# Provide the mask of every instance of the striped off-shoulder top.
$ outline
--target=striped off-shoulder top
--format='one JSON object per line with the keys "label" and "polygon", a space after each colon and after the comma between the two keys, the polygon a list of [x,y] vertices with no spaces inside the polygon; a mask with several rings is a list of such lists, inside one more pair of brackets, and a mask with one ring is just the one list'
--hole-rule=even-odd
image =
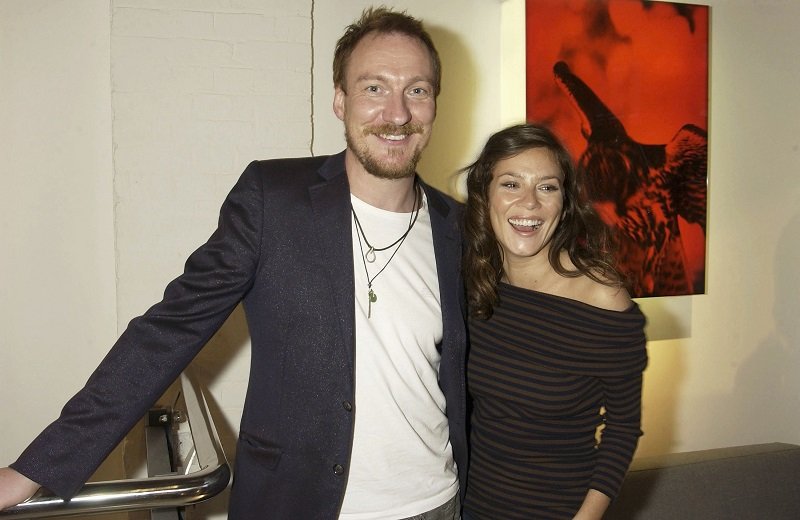
{"label": "striped off-shoulder top", "polygon": [[603,309],[567,298],[502,284],[499,288],[499,302],[489,320],[470,320],[470,348],[468,360],[468,385],[473,407],[470,429],[470,462],[465,509],[478,519],[529,519],[572,518],[589,489],[596,489],[612,498],[617,494],[641,434],[640,423],[642,372],[647,362],[644,328],[645,319],[636,303],[623,312]]}

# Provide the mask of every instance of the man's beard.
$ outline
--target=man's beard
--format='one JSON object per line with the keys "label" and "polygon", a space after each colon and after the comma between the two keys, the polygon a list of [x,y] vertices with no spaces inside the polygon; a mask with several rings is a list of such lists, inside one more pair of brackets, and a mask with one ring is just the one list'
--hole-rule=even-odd
{"label": "man's beard", "polygon": [[[414,149],[411,158],[403,164],[394,166],[383,163],[373,155],[365,143],[360,145],[353,140],[350,132],[346,129],[345,134],[347,145],[353,152],[366,171],[378,178],[393,180],[411,177],[415,175],[417,164],[421,156],[422,146]],[[414,124],[402,126],[386,125],[367,127],[362,132],[362,136],[366,137],[373,135],[389,134],[394,135],[405,135],[422,134],[422,125]],[[406,150],[398,150],[397,153],[404,153]]]}

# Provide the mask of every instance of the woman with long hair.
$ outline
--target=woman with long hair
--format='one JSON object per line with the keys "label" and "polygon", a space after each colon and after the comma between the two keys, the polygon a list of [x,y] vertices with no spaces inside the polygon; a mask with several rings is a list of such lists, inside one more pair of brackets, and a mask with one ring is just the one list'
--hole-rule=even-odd
{"label": "woman with long hair", "polygon": [[468,197],[466,207],[464,272],[470,308],[470,349],[467,370],[473,408],[470,430],[471,453],[463,520],[526,519],[600,519],[619,489],[640,437],[641,374],[647,363],[644,317],[614,268],[612,237],[586,198],[568,151],[548,128],[536,124],[519,124],[492,134],[476,161],[466,169]]}

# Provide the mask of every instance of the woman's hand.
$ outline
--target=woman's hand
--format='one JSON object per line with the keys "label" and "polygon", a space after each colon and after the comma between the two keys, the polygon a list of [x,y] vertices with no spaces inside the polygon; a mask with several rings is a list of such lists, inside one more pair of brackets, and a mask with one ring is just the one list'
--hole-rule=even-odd
{"label": "woman's hand", "polygon": [[611,501],[609,497],[602,493],[594,489],[590,489],[579,510],[574,517],[574,520],[601,520],[603,515],[610,504]]}

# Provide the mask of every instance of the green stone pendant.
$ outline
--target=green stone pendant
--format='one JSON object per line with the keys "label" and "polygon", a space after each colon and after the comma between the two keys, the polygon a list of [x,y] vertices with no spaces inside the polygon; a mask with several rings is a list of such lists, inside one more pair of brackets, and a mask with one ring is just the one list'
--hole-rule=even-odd
{"label": "green stone pendant", "polygon": [[368,320],[371,316],[371,304],[377,301],[377,297],[371,287],[370,287],[368,295],[369,302],[368,309]]}

